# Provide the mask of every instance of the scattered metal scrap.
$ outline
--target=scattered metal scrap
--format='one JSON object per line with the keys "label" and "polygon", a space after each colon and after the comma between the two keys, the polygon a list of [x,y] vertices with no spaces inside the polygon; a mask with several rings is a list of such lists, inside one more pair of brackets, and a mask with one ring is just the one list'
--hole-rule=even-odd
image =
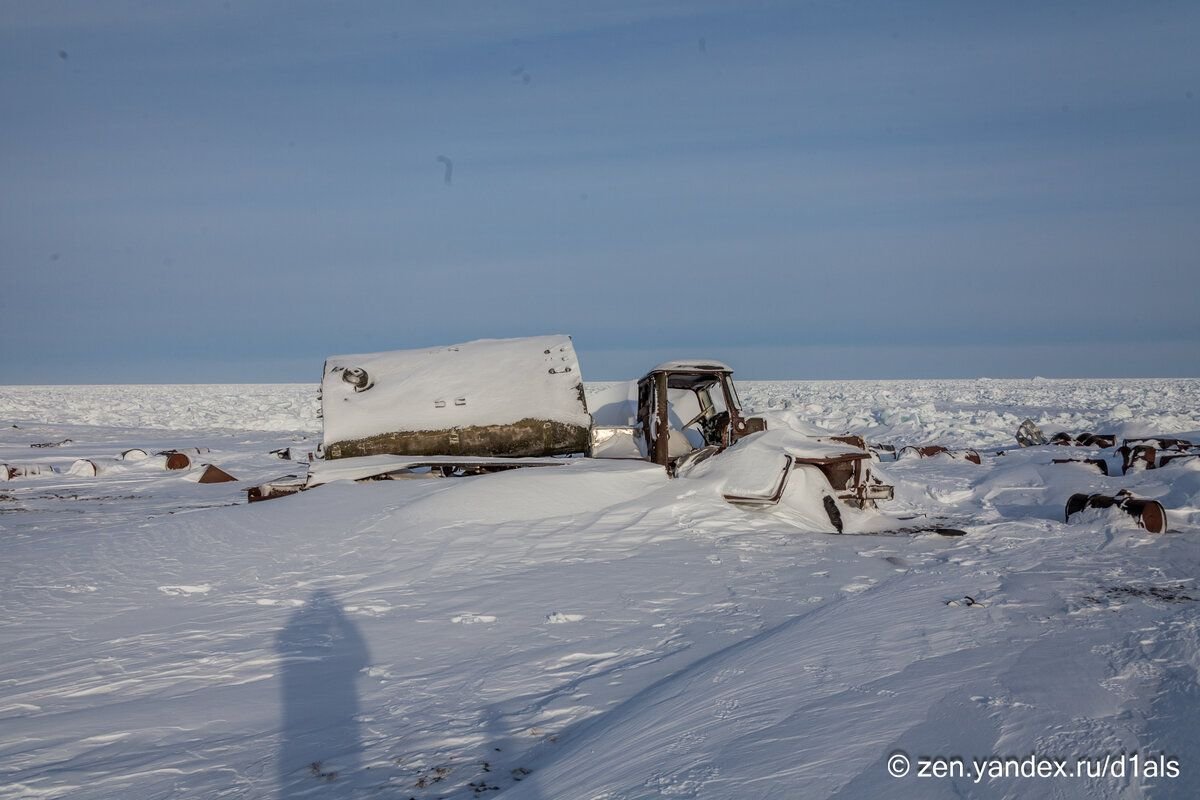
{"label": "scattered metal scrap", "polygon": [[295,494],[303,490],[306,485],[306,478],[298,475],[288,475],[248,489],[247,494],[248,502],[252,503],[285,496]]}
{"label": "scattered metal scrap", "polygon": [[965,460],[978,465],[982,463],[980,454],[974,449],[966,449],[958,451],[953,451],[946,447],[938,445],[931,445],[927,446],[907,446],[900,450],[898,457],[902,458],[907,454],[915,454],[921,458],[928,458],[940,455],[947,455],[957,460]]}
{"label": "scattered metal scrap", "polygon": [[1122,473],[1127,474],[1131,471],[1157,468],[1157,450],[1153,446],[1138,444],[1132,445],[1124,444],[1116,451],[1120,454],[1122,461]]}
{"label": "scattered metal scrap", "polygon": [[1049,444],[1060,446],[1071,446],[1105,448],[1114,446],[1116,438],[1114,434],[1098,434],[1086,432],[1073,436],[1067,432],[1060,432],[1050,438]]}
{"label": "scattered metal scrap", "polygon": [[1167,529],[1167,517],[1165,509],[1159,501],[1137,497],[1127,490],[1121,490],[1114,496],[1099,494],[1074,494],[1067,500],[1065,517],[1067,523],[1071,523],[1071,517],[1087,509],[1106,509],[1115,507],[1134,518],[1138,526],[1152,533],[1164,533]]}
{"label": "scattered metal scrap", "polygon": [[1110,474],[1108,464],[1108,460],[1104,458],[1063,458],[1051,460],[1053,464],[1081,463],[1098,468],[1101,474],[1106,476]]}
{"label": "scattered metal scrap", "polygon": [[1137,446],[1139,445],[1152,447],[1158,450],[1171,451],[1179,451],[1181,452],[1196,449],[1196,446],[1189,440],[1178,438],[1156,437],[1141,437],[1143,438],[1125,439],[1124,445]]}
{"label": "scattered metal scrap", "polygon": [[1047,444],[1064,446],[1087,447],[1114,451],[1108,456],[1085,458],[1056,458],[1051,461],[1055,464],[1074,463],[1084,463],[1098,467],[1104,475],[1115,475],[1115,463],[1110,463],[1110,456],[1114,461],[1119,455],[1121,475],[1127,474],[1132,471],[1156,469],[1176,460],[1189,460],[1200,456],[1200,447],[1189,440],[1173,437],[1146,437],[1125,439],[1117,447],[1117,436],[1113,434],[1082,433],[1077,435],[1061,432],[1048,439],[1032,421],[1027,418],[1016,431],[1016,439],[1023,448]]}
{"label": "scattered metal scrap", "polygon": [[1022,423],[1014,436],[1022,448],[1049,444],[1061,446],[1071,446],[1105,448],[1114,447],[1116,440],[1115,434],[1101,434],[1090,432],[1075,434],[1067,432],[1058,432],[1049,437],[1030,419],[1026,419]]}

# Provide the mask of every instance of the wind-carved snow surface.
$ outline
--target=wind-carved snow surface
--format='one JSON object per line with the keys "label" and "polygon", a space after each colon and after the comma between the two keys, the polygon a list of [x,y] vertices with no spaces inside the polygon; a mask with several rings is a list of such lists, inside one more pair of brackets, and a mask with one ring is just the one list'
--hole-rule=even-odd
{"label": "wind-carved snow surface", "polygon": [[69,425],[86,425],[128,429],[298,431],[315,432],[321,430],[317,384],[197,385],[94,385],[0,386],[0,421]]}
{"label": "wind-carved snow surface", "polygon": [[[1200,381],[739,382],[745,406],[768,413],[774,430],[862,432],[870,441],[976,447],[984,461],[910,458],[874,465],[898,493],[887,513],[961,527],[967,536],[813,534],[804,497],[788,496],[774,510],[742,511],[720,498],[719,460],[692,478],[670,479],[656,466],[634,462],[584,462],[471,478],[333,484],[247,507],[244,487],[305,467],[269,454],[285,446],[302,458],[319,441],[315,386],[0,387],[0,462],[59,470],[0,482],[0,798],[373,797],[631,800],[646,798],[946,797],[1189,798],[1200,794],[1200,586],[1200,465],[1193,461],[1111,478],[1084,464],[1051,464],[1052,458],[1094,456],[1097,450],[1044,447],[1016,450],[1012,432],[1027,415],[1049,432],[1156,433],[1200,440]],[[1068,758],[1167,754],[1181,764],[1178,778],[946,778],[890,777],[885,765],[895,751],[920,756]],[[1061,521],[1069,494],[1125,489],[1164,503],[1171,532],[1150,536],[1121,514],[1092,514],[1077,525]],[[206,448],[183,473],[163,471],[161,458],[114,460],[131,449]],[[183,479],[203,463],[215,463],[242,481],[203,485]],[[93,476],[65,474],[79,458],[120,465]]]}

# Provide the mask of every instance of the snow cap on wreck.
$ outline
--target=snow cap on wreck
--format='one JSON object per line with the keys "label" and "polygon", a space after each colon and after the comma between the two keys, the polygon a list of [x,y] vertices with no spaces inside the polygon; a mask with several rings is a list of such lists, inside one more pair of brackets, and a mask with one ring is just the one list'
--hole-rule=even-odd
{"label": "snow cap on wreck", "polygon": [[533,457],[586,452],[591,418],[587,410],[578,358],[569,335],[551,335],[509,339],[487,339],[440,347],[331,357],[326,360],[321,389],[324,452],[327,459],[386,454]]}

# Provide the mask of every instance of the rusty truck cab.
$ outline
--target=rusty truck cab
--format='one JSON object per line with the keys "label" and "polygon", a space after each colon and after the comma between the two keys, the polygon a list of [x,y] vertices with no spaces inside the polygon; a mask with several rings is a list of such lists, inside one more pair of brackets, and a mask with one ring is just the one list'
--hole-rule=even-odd
{"label": "rusty truck cab", "polygon": [[671,469],[682,460],[708,456],[727,448],[741,438],[766,428],[764,419],[744,416],[732,377],[732,369],[723,363],[712,361],[671,361],[657,366],[639,380],[637,388],[637,420],[641,429],[648,460]]}

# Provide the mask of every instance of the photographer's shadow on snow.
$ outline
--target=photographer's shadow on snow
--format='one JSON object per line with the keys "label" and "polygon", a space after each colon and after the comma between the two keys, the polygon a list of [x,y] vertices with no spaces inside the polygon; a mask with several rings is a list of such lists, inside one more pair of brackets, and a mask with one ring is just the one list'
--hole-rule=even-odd
{"label": "photographer's shadow on snow", "polygon": [[306,604],[292,615],[276,642],[282,678],[281,741],[278,763],[279,796],[281,800],[308,795],[320,783],[353,783],[360,766],[362,745],[356,717],[359,713],[358,681],[369,657],[364,640],[355,624],[347,618],[338,600],[328,591],[320,590],[313,593]]}

